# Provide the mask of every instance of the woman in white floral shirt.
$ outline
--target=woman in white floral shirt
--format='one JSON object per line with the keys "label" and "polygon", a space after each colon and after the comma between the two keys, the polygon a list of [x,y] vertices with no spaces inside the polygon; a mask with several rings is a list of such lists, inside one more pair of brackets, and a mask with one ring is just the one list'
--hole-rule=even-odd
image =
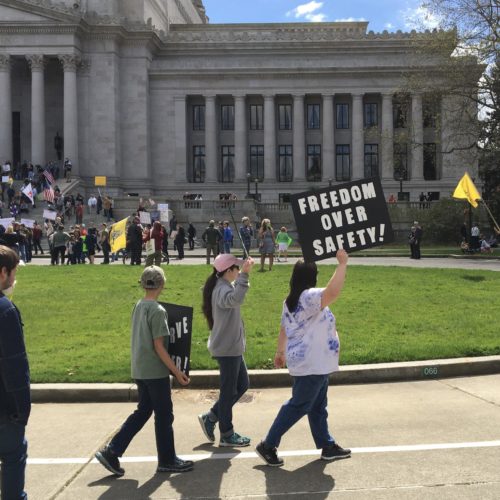
{"label": "woman in white floral shirt", "polygon": [[328,431],[327,394],[330,374],[338,369],[340,343],[337,334],[335,317],[328,307],[339,295],[343,287],[346,275],[348,256],[345,250],[338,250],[337,255],[338,265],[326,288],[316,288],[317,278],[317,267],[315,263],[306,263],[300,260],[294,267],[290,283],[290,292],[284,303],[277,351],[275,357],[275,366],[281,368],[287,364],[290,373],[294,379],[292,398],[282,406],[266,437],[256,448],[258,454],[269,466],[282,466],[284,461],[277,456],[277,448],[283,435],[304,416],[308,416],[311,432],[317,448],[322,449],[321,460],[332,460],[349,457],[351,451],[338,445]]}

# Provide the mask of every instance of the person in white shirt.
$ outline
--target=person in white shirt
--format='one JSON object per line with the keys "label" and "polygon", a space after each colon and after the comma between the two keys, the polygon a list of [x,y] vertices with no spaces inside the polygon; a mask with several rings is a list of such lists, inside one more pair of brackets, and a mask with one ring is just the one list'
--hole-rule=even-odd
{"label": "person in white shirt", "polygon": [[282,406],[266,437],[256,448],[257,453],[269,466],[282,466],[284,461],[276,454],[282,436],[304,416],[308,416],[310,428],[316,447],[322,450],[320,458],[327,461],[350,457],[351,450],[340,447],[328,431],[327,394],[330,374],[338,369],[340,344],[336,329],[336,319],[328,306],[338,298],[343,287],[346,275],[348,256],[345,250],[341,249],[336,254],[338,265],[326,288],[316,288],[317,278],[317,267],[315,263],[307,263],[301,260],[295,264],[290,282],[290,293],[284,302],[277,350],[274,362],[277,368],[285,367],[285,361],[294,380],[291,399]]}
{"label": "person in white shirt", "polygon": [[88,209],[90,216],[96,210],[97,204],[97,198],[93,195],[91,195],[88,200]]}

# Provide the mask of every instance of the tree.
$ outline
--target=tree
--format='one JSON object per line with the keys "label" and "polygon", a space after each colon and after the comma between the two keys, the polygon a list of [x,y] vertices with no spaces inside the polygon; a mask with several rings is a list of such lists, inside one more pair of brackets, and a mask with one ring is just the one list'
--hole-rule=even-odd
{"label": "tree", "polygon": [[[498,217],[500,208],[500,27],[499,23],[500,9],[500,0],[425,0],[420,9],[424,15],[418,28],[422,28],[430,20],[434,20],[438,27],[432,32],[421,30],[416,38],[413,67],[405,78],[407,90],[424,92],[430,101],[443,99],[442,114],[447,114],[448,123],[468,125],[455,128],[448,137],[444,137],[441,145],[443,154],[452,154],[460,151],[477,157],[480,165],[479,174],[484,184],[483,198],[492,202],[494,212]],[[435,64],[439,61],[440,68],[424,74],[422,70],[431,62]]]}

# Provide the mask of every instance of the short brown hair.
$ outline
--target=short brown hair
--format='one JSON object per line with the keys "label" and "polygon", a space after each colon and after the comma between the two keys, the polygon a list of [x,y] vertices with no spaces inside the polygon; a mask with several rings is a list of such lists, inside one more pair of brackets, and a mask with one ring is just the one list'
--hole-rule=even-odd
{"label": "short brown hair", "polygon": [[11,271],[16,268],[19,263],[19,258],[15,251],[8,247],[0,244],[0,271],[5,267],[10,275]]}

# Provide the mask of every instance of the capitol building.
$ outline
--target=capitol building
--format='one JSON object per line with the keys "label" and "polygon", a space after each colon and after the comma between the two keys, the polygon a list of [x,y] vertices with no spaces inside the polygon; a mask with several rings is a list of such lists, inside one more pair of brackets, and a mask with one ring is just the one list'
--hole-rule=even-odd
{"label": "capitol building", "polygon": [[[373,33],[365,22],[258,24],[211,24],[201,0],[0,0],[0,161],[44,163],[58,158],[53,144],[56,134],[63,138],[63,156],[71,158],[74,172],[88,192],[93,188],[95,176],[106,176],[108,192],[119,197],[131,193],[176,200],[186,192],[203,195],[203,199],[218,199],[219,193],[232,192],[240,199],[256,193],[265,202],[286,202],[291,193],[379,175],[387,198],[393,193],[414,202],[421,191],[433,193],[435,199],[449,196],[464,171],[477,172],[477,161],[469,150],[459,148],[469,126],[452,115],[458,105],[450,96],[435,97],[444,55],[419,57],[419,40],[433,33]],[[406,83],[408,73],[421,79],[421,90],[409,91]]]}

